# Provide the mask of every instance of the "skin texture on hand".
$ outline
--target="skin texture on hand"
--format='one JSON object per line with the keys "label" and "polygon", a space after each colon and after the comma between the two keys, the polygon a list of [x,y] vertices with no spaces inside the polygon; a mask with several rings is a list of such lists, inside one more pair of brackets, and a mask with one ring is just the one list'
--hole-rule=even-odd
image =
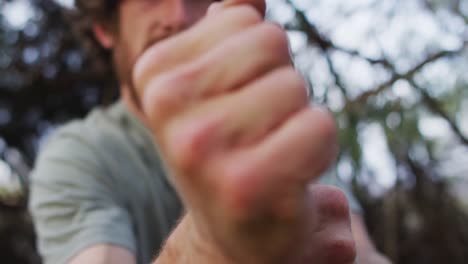
{"label": "skin texture on hand", "polygon": [[68,264],[80,264],[84,263],[95,264],[110,264],[108,263],[117,264],[136,264],[137,262],[133,253],[128,249],[117,246],[105,244],[100,244],[85,249],[75,256],[71,258]]}
{"label": "skin texture on hand", "polygon": [[[355,255],[346,200],[339,190],[323,186],[308,186],[333,159],[336,150],[335,127],[329,115],[318,108],[308,108],[303,79],[292,69],[285,33],[278,26],[262,22],[266,3],[262,0],[227,0],[210,5],[208,16],[194,27],[172,38],[167,38],[190,27],[204,16],[212,0],[160,0],[156,1],[121,1],[119,8],[119,35],[110,34],[100,25],[95,25],[95,35],[104,47],[112,50],[121,86],[122,99],[145,124],[153,129],[155,138],[164,148],[162,153],[187,208],[188,212],[167,242],[156,263],[351,263]],[[136,260],[129,250],[109,245],[97,245],[85,250],[72,260],[78,263],[132,263]],[[359,260],[363,263],[381,264],[368,247],[362,247],[358,239]],[[140,112],[139,101],[145,101],[145,113]],[[138,99],[134,99],[133,88],[138,88]]]}
{"label": "skin texture on hand", "polygon": [[187,215],[169,240],[157,263],[175,263],[163,260],[168,258],[179,263],[192,263],[190,259],[204,259],[203,263],[325,263],[348,264],[354,262],[355,250],[349,220],[349,209],[344,194],[334,188],[311,184],[332,162],[337,151],[335,124],[330,114],[318,107],[309,107],[304,80],[292,67],[286,34],[279,26],[263,21],[264,4],[254,4],[260,11],[244,3],[251,2],[246,0],[237,6],[232,0],[224,7],[217,8],[193,27],[148,49],[140,58],[134,70],[133,80],[142,102],[145,115],[173,181],[187,209]]}
{"label": "skin texture on hand", "polygon": [[193,220],[190,215],[185,215],[177,227],[166,242],[160,254],[154,262],[153,264],[174,263],[204,263],[209,264],[213,263],[232,264],[236,264],[231,261],[215,248],[211,247],[210,243],[206,243],[206,238],[199,237],[194,226]]}

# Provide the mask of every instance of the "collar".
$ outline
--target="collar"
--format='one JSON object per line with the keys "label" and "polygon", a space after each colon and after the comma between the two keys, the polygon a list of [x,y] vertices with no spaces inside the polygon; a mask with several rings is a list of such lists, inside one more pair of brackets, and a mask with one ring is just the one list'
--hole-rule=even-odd
{"label": "collar", "polygon": [[159,156],[157,152],[157,147],[153,139],[151,131],[139,120],[137,116],[130,111],[123,101],[119,100],[110,107],[109,112],[111,116],[117,120],[128,135],[136,144],[141,151],[150,159],[159,159]]}

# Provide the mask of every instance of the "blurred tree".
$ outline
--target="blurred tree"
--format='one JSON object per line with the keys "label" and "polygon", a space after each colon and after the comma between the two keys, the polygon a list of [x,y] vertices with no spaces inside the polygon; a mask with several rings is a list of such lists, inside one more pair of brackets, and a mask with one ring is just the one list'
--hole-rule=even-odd
{"label": "blurred tree", "polygon": [[[23,25],[16,27],[12,26],[10,21],[3,16],[0,23],[0,135],[8,144],[21,150],[26,156],[29,163],[31,163],[37,151],[38,144],[41,137],[57,125],[76,117],[82,116],[91,108],[103,100],[104,91],[111,91],[115,83],[110,74],[103,74],[111,69],[97,63],[84,52],[77,42],[63,14],[63,9],[53,0],[32,0],[30,1],[0,1],[3,12],[14,13],[7,15],[15,17],[15,12],[23,12],[31,8],[31,16]],[[6,11],[7,6],[16,5]],[[20,7],[18,3],[23,3]]]}
{"label": "blurred tree", "polygon": [[461,183],[460,179],[466,179],[468,155],[468,118],[463,118],[468,112],[468,80],[466,76],[468,48],[468,1],[462,0],[444,1],[415,0],[403,1],[306,1],[278,0],[270,12],[272,17],[283,22],[294,40],[300,44],[293,48],[297,65],[310,80],[315,101],[329,106],[336,115],[340,129],[342,149],[335,170],[338,177],[351,183],[357,196],[363,205],[367,224],[378,247],[396,263],[465,263],[468,258],[468,236],[466,208],[461,208],[459,196],[453,196],[453,182]]}
{"label": "blurred tree", "polygon": [[[40,263],[35,247],[35,238],[30,219],[26,209],[27,188],[19,189],[22,191],[11,192],[11,186],[2,186],[17,182],[13,177],[27,176],[27,169],[32,164],[40,143],[45,136],[57,126],[70,119],[83,116],[93,107],[115,97],[115,82],[110,67],[104,65],[87,54],[81,47],[72,33],[61,6],[51,0],[16,0],[12,1],[0,0],[0,161],[5,160],[12,166],[15,173],[10,174],[0,171],[0,258],[2,263]],[[16,159],[11,159],[11,153],[16,153]],[[24,177],[19,182],[25,183]]]}
{"label": "blurred tree", "polygon": [[[310,81],[314,101],[329,106],[336,116],[339,127],[342,148],[337,164],[332,171],[337,177],[350,183],[363,206],[367,224],[379,248],[397,263],[465,263],[468,258],[468,221],[466,213],[467,195],[463,195],[464,187],[468,185],[466,175],[468,171],[468,78],[465,73],[468,69],[468,0],[369,0],[351,1],[329,0],[270,0],[269,18],[284,24],[290,34],[292,50],[298,67]],[[0,152],[16,149],[23,153],[25,166],[31,166],[41,140],[58,125],[73,118],[81,117],[96,105],[111,101],[117,95],[111,68],[84,51],[74,37],[59,5],[54,0],[0,0],[0,144]],[[32,252],[34,239],[23,205],[14,207],[0,206],[0,252],[22,252],[25,246]],[[10,254],[8,263],[37,263],[37,256],[21,260],[21,255]],[[10,232],[26,234],[13,239]],[[7,221],[19,217],[22,221]]]}

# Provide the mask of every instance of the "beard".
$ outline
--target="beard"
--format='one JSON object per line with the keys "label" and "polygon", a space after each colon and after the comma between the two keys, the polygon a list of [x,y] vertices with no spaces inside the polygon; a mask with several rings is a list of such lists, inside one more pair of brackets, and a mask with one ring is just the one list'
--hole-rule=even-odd
{"label": "beard", "polygon": [[[148,34],[148,37],[143,44],[142,47],[136,50],[132,50],[130,43],[123,38],[119,36],[118,41],[112,51],[112,55],[114,66],[121,89],[127,89],[133,103],[139,110],[142,110],[140,94],[134,84],[133,79],[133,69],[140,56],[142,56],[146,51],[159,42],[174,35],[182,31],[182,28],[177,30],[167,31],[160,30],[154,34]],[[160,28],[160,24],[156,22],[155,27]]]}
{"label": "beard", "polygon": [[114,47],[112,56],[113,58],[114,66],[121,89],[127,89],[133,103],[140,111],[141,109],[141,101],[136,88],[133,82],[133,77],[132,79],[134,65],[136,64],[137,58],[138,56],[132,53],[130,48],[125,41],[119,41],[117,45]]}

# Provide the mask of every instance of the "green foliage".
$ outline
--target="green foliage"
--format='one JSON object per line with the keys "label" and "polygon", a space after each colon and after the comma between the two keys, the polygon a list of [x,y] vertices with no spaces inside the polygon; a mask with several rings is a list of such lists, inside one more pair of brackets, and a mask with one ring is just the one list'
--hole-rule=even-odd
{"label": "green foliage", "polygon": [[[312,83],[316,102],[326,103],[335,114],[340,129],[339,138],[342,146],[338,163],[348,162],[351,167],[352,184],[366,214],[366,221],[377,245],[397,263],[466,263],[468,243],[467,218],[460,205],[467,204],[467,199],[451,195],[454,186],[461,185],[468,171],[468,126],[466,117],[468,113],[468,57],[466,33],[468,29],[468,0],[347,1],[333,0],[294,1],[282,0],[271,0],[269,13],[272,19],[280,21],[291,31],[307,41],[293,50],[298,67]],[[16,0],[0,2],[0,142],[5,141],[7,146],[20,150],[31,166],[42,138],[57,126],[73,118],[81,117],[93,107],[116,97],[114,80],[111,68],[98,64],[84,52],[74,37],[60,7],[52,0],[29,0],[34,14],[22,28],[11,27],[3,8]],[[22,234],[31,252],[34,238],[27,215],[22,211],[14,211],[0,206],[0,219],[11,219],[8,223],[0,221],[0,242],[12,237],[6,226],[13,223],[18,233]],[[378,156],[392,165],[394,184],[388,185],[388,168],[377,168],[368,155]],[[8,263],[37,263],[37,257],[30,253],[31,258],[7,261],[7,256],[0,258]],[[14,252],[12,243],[0,243],[0,252]],[[370,126],[377,127],[372,137],[363,137]],[[380,139],[385,143],[386,149],[374,149],[378,144],[372,140]],[[0,144],[0,152],[7,148]]]}
{"label": "green foliage", "polygon": [[[298,6],[295,1],[286,0],[295,16],[284,23],[287,28],[295,32],[302,32],[308,41],[306,47],[302,47],[294,53],[299,62],[305,57],[314,62],[298,65],[313,83],[317,102],[324,102],[334,111],[340,130],[341,153],[337,164],[346,163],[352,166],[352,185],[364,208],[367,223],[378,246],[397,263],[466,263],[468,240],[466,209],[459,204],[466,204],[466,195],[454,195],[453,177],[466,178],[468,166],[462,167],[456,164],[468,164],[468,125],[466,117],[468,113],[468,95],[466,72],[468,68],[466,32],[467,28],[468,0],[443,1],[429,0],[385,1],[364,1],[359,5],[349,1],[314,1]],[[395,167],[391,168],[374,164],[376,156]],[[393,177],[394,184],[388,185],[389,177]],[[381,139],[387,148],[379,146]],[[281,14],[274,17],[282,21]]]}

